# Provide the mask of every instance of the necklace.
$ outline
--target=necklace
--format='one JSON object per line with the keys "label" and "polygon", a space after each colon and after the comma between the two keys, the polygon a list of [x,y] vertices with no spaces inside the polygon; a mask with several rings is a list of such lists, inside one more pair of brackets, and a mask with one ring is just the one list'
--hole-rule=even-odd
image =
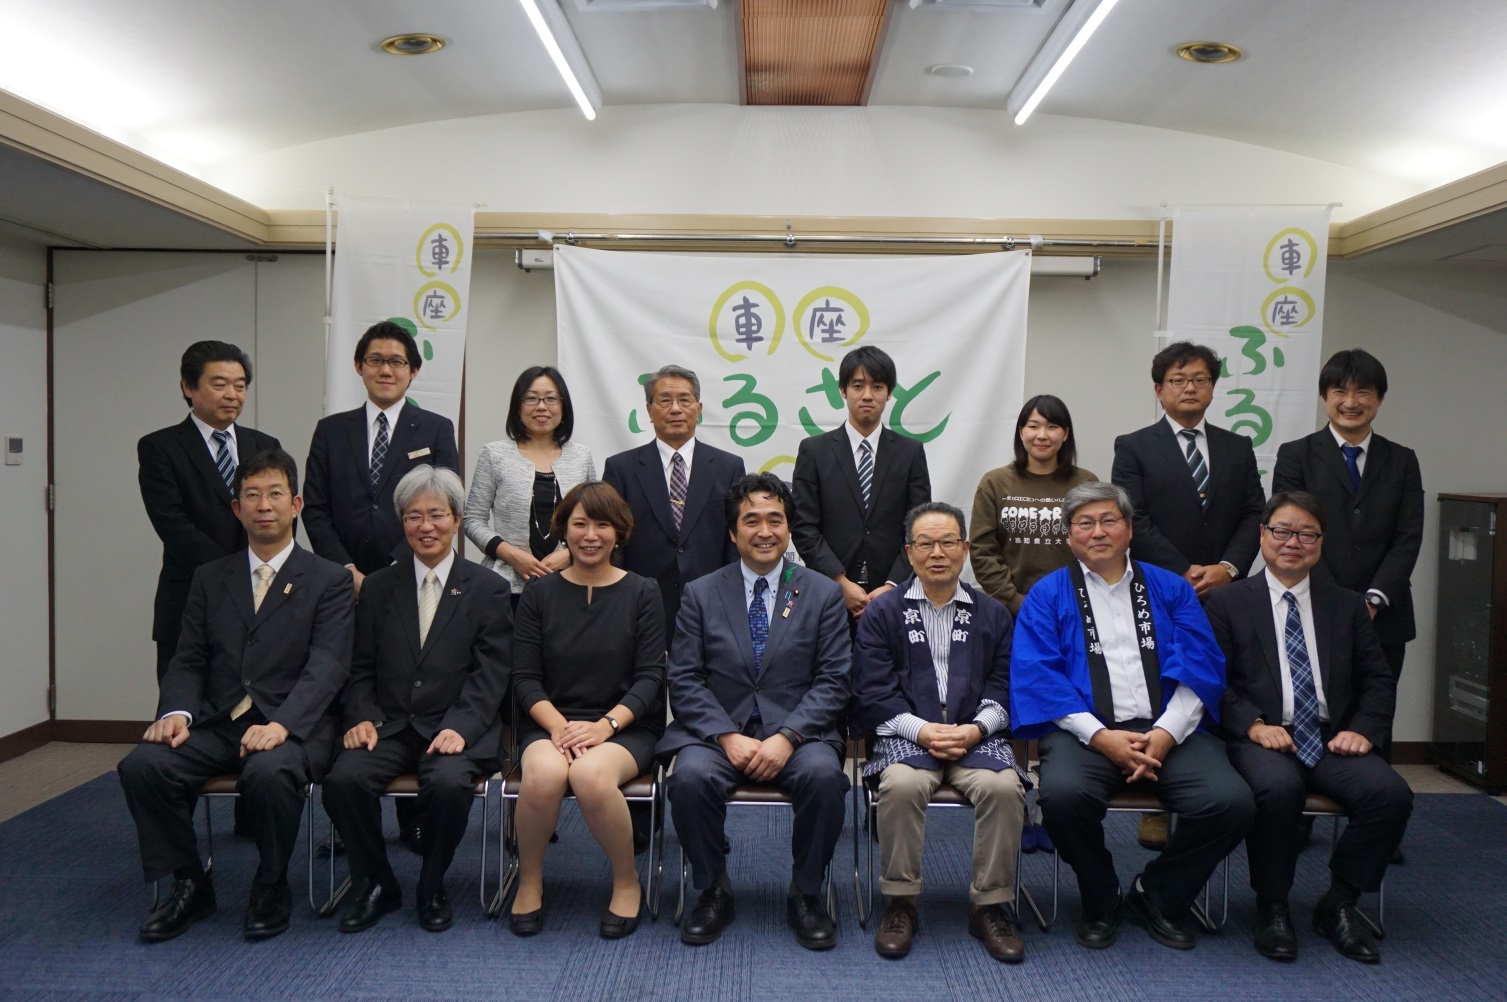
{"label": "necklace", "polygon": [[[539,520],[539,511],[537,485],[534,502],[530,507],[532,526],[535,531],[543,541],[549,541],[552,537],[551,531],[552,525],[541,526]],[[551,473],[538,473],[537,476],[548,480],[551,484],[552,489],[551,512],[561,499],[558,481],[552,471]]]}

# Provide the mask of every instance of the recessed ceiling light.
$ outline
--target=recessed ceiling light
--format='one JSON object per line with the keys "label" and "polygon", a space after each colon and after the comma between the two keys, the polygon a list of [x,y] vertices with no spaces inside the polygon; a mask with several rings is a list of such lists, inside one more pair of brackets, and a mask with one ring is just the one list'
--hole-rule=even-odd
{"label": "recessed ceiling light", "polygon": [[973,68],[967,65],[951,63],[944,63],[930,66],[927,71],[930,75],[946,78],[964,78],[973,74]]}
{"label": "recessed ceiling light", "polygon": [[443,48],[446,43],[444,38],[426,33],[407,33],[393,36],[385,39],[380,43],[380,48],[387,53],[395,55],[421,55],[435,52]]}
{"label": "recessed ceiling light", "polygon": [[1200,41],[1187,43],[1177,47],[1176,54],[1183,59],[1197,63],[1214,64],[1233,62],[1243,57],[1242,50],[1232,45],[1216,42]]}

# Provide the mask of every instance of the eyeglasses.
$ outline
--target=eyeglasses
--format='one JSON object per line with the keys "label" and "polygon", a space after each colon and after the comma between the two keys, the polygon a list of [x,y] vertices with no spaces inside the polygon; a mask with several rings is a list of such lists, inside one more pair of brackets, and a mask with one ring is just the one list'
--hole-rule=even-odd
{"label": "eyeglasses", "polygon": [[522,398],[522,402],[525,407],[532,408],[536,407],[542,404],[550,408],[553,408],[560,405],[562,397],[552,394],[541,396],[531,393],[526,395]]}
{"label": "eyeglasses", "polygon": [[913,549],[923,554],[929,554],[940,548],[942,552],[948,554],[955,553],[964,541],[958,537],[948,537],[937,540],[921,537],[911,541],[908,545]]}
{"label": "eyeglasses", "polygon": [[1181,390],[1190,384],[1200,390],[1205,389],[1213,385],[1214,380],[1208,376],[1186,377],[1178,376],[1165,379],[1163,383],[1175,389]]}
{"label": "eyeglasses", "polygon": [[276,505],[283,502],[292,496],[290,492],[277,489],[264,493],[254,490],[242,492],[239,497],[242,503],[250,505],[259,505],[264,499]]}
{"label": "eyeglasses", "polygon": [[1263,525],[1262,528],[1269,532],[1274,540],[1280,543],[1284,543],[1296,537],[1300,544],[1306,546],[1313,546],[1322,538],[1324,534],[1311,530],[1296,530],[1279,526]]}
{"label": "eyeglasses", "polygon": [[1105,516],[1098,519],[1085,518],[1073,520],[1070,524],[1072,529],[1079,532],[1090,533],[1094,531],[1096,527],[1101,527],[1106,531],[1112,531],[1119,527],[1125,520],[1122,516]]}
{"label": "eyeglasses", "polygon": [[384,366],[391,369],[395,372],[402,372],[409,367],[408,359],[399,357],[387,358],[377,355],[367,355],[362,360],[364,365],[368,368],[374,370],[379,370]]}
{"label": "eyeglasses", "polygon": [[697,399],[688,395],[680,396],[659,396],[654,399],[653,404],[662,409],[668,409],[673,406],[677,406],[683,409],[688,409],[694,407]]}
{"label": "eyeglasses", "polygon": [[431,511],[426,513],[412,512],[406,513],[403,517],[404,523],[409,526],[417,526],[427,521],[435,525],[442,525],[456,517],[452,512]]}

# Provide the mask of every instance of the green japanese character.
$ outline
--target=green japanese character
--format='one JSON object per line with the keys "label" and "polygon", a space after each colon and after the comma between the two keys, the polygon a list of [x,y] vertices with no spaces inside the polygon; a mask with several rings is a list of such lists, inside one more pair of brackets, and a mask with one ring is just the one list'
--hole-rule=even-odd
{"label": "green japanese character", "polygon": [[[628,418],[628,427],[631,432],[635,434],[641,434],[643,429],[640,426],[636,407],[630,411]],[[641,386],[647,383],[656,374],[652,372],[641,374],[638,378],[638,382]]]}
{"label": "green japanese character", "polygon": [[940,436],[945,429],[951,416],[950,412],[933,428],[924,432],[912,431],[904,427],[902,421],[904,412],[908,404],[918,396],[941,374],[939,369],[926,376],[909,389],[897,383],[893,392],[894,405],[891,412],[890,425],[893,430],[923,443],[929,442]]}
{"label": "green japanese character", "polygon": [[1239,402],[1223,413],[1225,417],[1248,416],[1231,424],[1230,430],[1239,433],[1244,429],[1250,430],[1253,447],[1260,447],[1270,436],[1273,429],[1272,419],[1268,411],[1252,402],[1257,394],[1253,390],[1241,389],[1229,389],[1229,395],[1239,398]]}
{"label": "green japanese character", "polygon": [[[774,402],[768,397],[755,391],[756,378],[751,375],[739,373],[724,377],[722,381],[740,383],[741,387],[721,403],[724,408],[748,404],[757,409],[740,411],[729,418],[728,433],[734,444],[745,447],[756,446],[773,436],[778,426],[778,412]],[[739,424],[750,421],[756,425],[756,430],[749,434],[740,434]]]}
{"label": "green japanese character", "polygon": [[[816,385],[805,389],[807,394],[824,392],[828,404],[832,409],[841,410],[846,406],[836,378],[829,367],[823,367],[821,381]],[[817,424],[806,407],[802,406],[798,412],[799,421],[808,436],[818,436],[826,431]]]}
{"label": "green japanese character", "polygon": [[[1267,361],[1260,351],[1267,341],[1267,335],[1257,327],[1244,325],[1233,328],[1229,331],[1231,336],[1245,340],[1240,353],[1254,364],[1244,375],[1258,375],[1266,369]],[[1285,356],[1280,346],[1273,345],[1271,349],[1273,368],[1282,368],[1285,364]],[[1232,375],[1229,368],[1229,360],[1227,357],[1221,364],[1221,377],[1228,377]]]}

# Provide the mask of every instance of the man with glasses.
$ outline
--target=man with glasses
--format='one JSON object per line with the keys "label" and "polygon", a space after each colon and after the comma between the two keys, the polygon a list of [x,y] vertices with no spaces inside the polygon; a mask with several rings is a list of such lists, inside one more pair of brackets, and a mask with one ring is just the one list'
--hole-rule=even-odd
{"label": "man with glasses", "polygon": [[[314,553],[348,568],[359,599],[365,576],[403,558],[409,551],[393,500],[394,485],[421,463],[461,472],[452,421],[408,402],[405,394],[422,365],[422,356],[411,332],[393,321],[381,321],[364,332],[354,351],[354,368],[366,387],[367,401],[359,408],[321,418],[314,431],[306,466],[304,524]],[[406,797],[397,806],[401,842],[415,853],[421,852],[421,832],[413,816],[414,806]]]}
{"label": "man with glasses", "polygon": [[1320,562],[1326,542],[1324,505],[1315,495],[1296,491],[1275,493],[1263,510],[1261,548],[1265,570],[1211,597],[1206,610],[1227,662],[1228,688],[1223,699],[1221,724],[1229,739],[1229,759],[1256,794],[1257,816],[1247,840],[1251,885],[1257,896],[1254,947],[1265,956],[1285,961],[1296,958],[1297,943],[1287,901],[1304,839],[1298,824],[1308,792],[1329,796],[1343,807],[1349,820],[1330,858],[1331,885],[1315,906],[1312,925],[1345,957],[1370,964],[1379,961],[1378,949],[1355,908],[1359,894],[1379,889],[1390,858],[1403,837],[1413,801],[1409,786],[1375,751],[1377,742],[1390,730],[1395,704],[1395,681],[1362,596],[1310,572]]}
{"label": "man with glasses", "polygon": [[353,884],[337,927],[344,933],[364,930],[401,905],[400,885],[389,863],[382,833],[380,794],[396,775],[417,774],[420,789],[413,803],[423,831],[423,863],[418,880],[415,908],[420,926],[435,933],[450,928],[454,918],[443,879],[468,824],[476,778],[498,769],[501,709],[508,685],[513,629],[508,582],[475,563],[458,558],[452,547],[465,497],[460,479],[453,471],[420,464],[399,480],[393,493],[411,556],[371,574],[356,611],[356,638],[350,678],[342,694],[343,746],[322,786],[325,808],[345,837]]}
{"label": "man with glasses", "polygon": [[144,874],[149,883],[171,875],[175,881],[165,903],[152,912],[138,934],[147,942],[171,939],[216,910],[215,891],[199,857],[191,818],[198,790],[209,777],[233,772],[260,857],[243,926],[247,939],[265,939],[287,930],[292,906],[286,871],[295,846],[307,783],[321,779],[337,739],[330,703],[345,681],[350,667],[354,608],[351,577],[343,568],[296,546],[293,525],[301,507],[295,462],[280,449],[244,457],[235,473],[233,510],[246,532],[250,546],[200,567],[193,577],[178,648],[161,683],[156,719],[139,744],[118,766],[121,783],[137,829]]}
{"label": "man with glasses", "polygon": [[[1124,916],[1145,927],[1156,942],[1175,949],[1194,948],[1190,906],[1221,860],[1244,838],[1256,815],[1252,792],[1231,766],[1221,741],[1201,726],[1218,719],[1224,688],[1224,660],[1190,583],[1154,565],[1129,559],[1135,511],[1126,490],[1110,483],[1093,482],[1071,489],[1064,500],[1073,562],[1036,583],[1028,595],[1016,623],[1011,660],[1010,701],[1015,738],[1040,738],[1040,805],[1045,825],[1062,858],[1075,870],[1083,903],[1076,940],[1087,948],[1105,948],[1114,942]],[[1109,797],[1128,788],[1155,794],[1180,820],[1163,849],[1123,892],[1104,839],[1103,822]]]}
{"label": "man with glasses", "polygon": [[865,777],[878,788],[878,837],[886,908],[875,934],[878,955],[895,959],[909,954],[916,929],[927,804],[944,780],[959,790],[974,808],[974,842],[968,930],[996,961],[1021,962],[1025,949],[1016,927],[1015,866],[1020,847],[1027,779],[1012,753],[1007,709],[1012,621],[1006,606],[959,579],[969,550],[962,511],[939,501],[914,506],[905,516],[906,552],[914,574],[898,588],[876,598],[860,618],[854,655],[852,711],[856,725],[872,736]]}

